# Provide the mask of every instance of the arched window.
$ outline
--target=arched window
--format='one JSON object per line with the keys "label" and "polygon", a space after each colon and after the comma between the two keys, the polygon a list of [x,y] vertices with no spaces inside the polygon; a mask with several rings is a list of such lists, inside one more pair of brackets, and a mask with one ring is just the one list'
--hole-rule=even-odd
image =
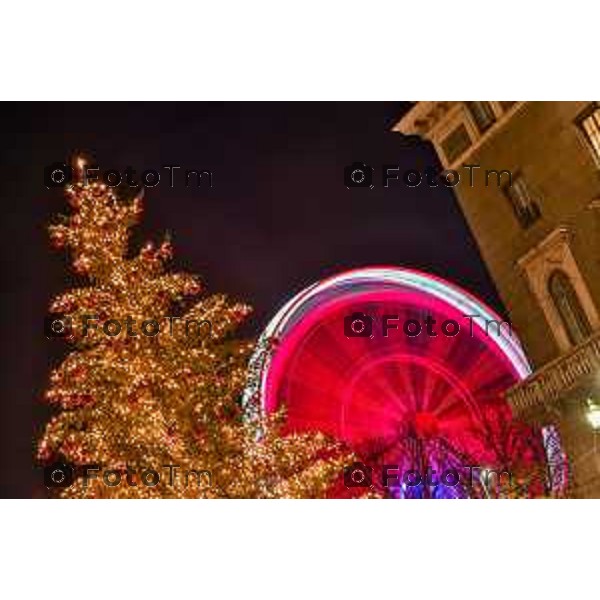
{"label": "arched window", "polygon": [[555,270],[550,276],[548,280],[548,287],[550,295],[571,343],[574,345],[578,344],[587,338],[592,332],[590,324],[575,291],[567,275],[561,270]]}

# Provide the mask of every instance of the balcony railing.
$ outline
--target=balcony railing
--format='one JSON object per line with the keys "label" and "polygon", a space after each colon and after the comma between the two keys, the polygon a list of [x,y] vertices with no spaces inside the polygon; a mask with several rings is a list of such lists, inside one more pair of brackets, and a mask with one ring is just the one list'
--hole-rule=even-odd
{"label": "balcony railing", "polygon": [[557,401],[563,393],[576,385],[578,381],[586,378],[600,369],[600,331],[592,335],[589,339],[575,348],[568,354],[560,357],[543,366],[523,382],[512,388],[507,393],[507,399],[517,413],[522,413],[536,407]]}

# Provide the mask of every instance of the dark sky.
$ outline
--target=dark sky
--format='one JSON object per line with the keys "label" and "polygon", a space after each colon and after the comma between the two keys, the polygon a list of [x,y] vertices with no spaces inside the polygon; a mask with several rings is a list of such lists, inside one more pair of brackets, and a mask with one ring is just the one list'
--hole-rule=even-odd
{"label": "dark sky", "polygon": [[[132,167],[139,172],[173,163],[187,169],[210,169],[213,173],[213,188],[186,188],[181,179],[170,189],[164,168],[162,184],[147,191],[142,232],[160,242],[164,230],[172,231],[177,266],[200,274],[211,292],[227,292],[253,305],[256,311],[248,328],[256,333],[290,296],[312,282],[345,269],[376,264],[396,264],[420,268],[454,281],[504,312],[451,192],[445,188],[380,186],[381,164],[399,164],[402,169],[440,167],[431,145],[387,131],[388,125],[410,107],[408,102],[363,103],[4,103],[0,108],[0,195],[4,209],[1,221],[2,265],[2,391],[1,400],[2,466],[1,497],[30,497],[42,478],[32,467],[33,440],[49,414],[39,400],[47,382],[49,368],[64,356],[64,345],[45,339],[42,323],[51,297],[67,288],[63,254],[49,248],[45,227],[50,216],[67,210],[61,192],[44,188],[43,166],[66,159],[76,148],[91,152],[102,169]],[[343,180],[343,166],[361,160],[375,167],[375,189],[346,189]]]}

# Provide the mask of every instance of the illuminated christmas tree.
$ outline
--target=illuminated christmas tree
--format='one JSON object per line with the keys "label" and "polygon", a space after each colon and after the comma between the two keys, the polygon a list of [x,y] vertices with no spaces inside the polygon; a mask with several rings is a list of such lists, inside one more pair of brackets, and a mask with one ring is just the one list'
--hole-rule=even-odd
{"label": "illuminated christmas tree", "polygon": [[[53,247],[69,249],[74,271],[86,283],[57,297],[51,304],[50,334],[64,336],[74,349],[51,375],[45,399],[57,409],[38,444],[37,457],[44,465],[58,461],[80,465],[99,465],[99,471],[89,470],[89,478],[77,469],[74,484],[57,491],[62,497],[323,497],[351,459],[341,447],[320,434],[280,435],[282,415],[265,417],[258,411],[241,410],[240,399],[247,381],[247,362],[254,344],[234,338],[236,329],[251,311],[247,305],[232,302],[222,295],[205,295],[196,276],[169,272],[167,264],[174,251],[168,238],[157,246],[147,242],[135,256],[129,253],[131,229],[143,213],[141,196],[125,203],[103,185],[78,183],[66,191],[72,212],[59,224],[49,227]],[[157,485],[152,471],[161,474]]]}

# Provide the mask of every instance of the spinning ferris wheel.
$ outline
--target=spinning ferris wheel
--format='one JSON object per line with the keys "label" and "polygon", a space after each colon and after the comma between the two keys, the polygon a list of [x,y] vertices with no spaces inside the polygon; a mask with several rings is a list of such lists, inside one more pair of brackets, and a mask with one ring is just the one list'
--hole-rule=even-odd
{"label": "spinning ferris wheel", "polygon": [[[510,416],[503,392],[530,374],[530,368],[516,335],[502,324],[502,318],[470,294],[456,286],[431,275],[403,268],[377,267],[346,272],[310,286],[291,299],[269,322],[250,367],[254,377],[247,394],[260,397],[262,409],[270,413],[285,405],[287,418],[286,427],[291,431],[322,431],[344,442],[373,464],[391,463],[407,467],[459,468],[467,461],[477,465],[498,465],[498,447],[491,440]],[[389,487],[390,496],[465,496],[465,490],[414,486],[410,491],[400,483]]]}

